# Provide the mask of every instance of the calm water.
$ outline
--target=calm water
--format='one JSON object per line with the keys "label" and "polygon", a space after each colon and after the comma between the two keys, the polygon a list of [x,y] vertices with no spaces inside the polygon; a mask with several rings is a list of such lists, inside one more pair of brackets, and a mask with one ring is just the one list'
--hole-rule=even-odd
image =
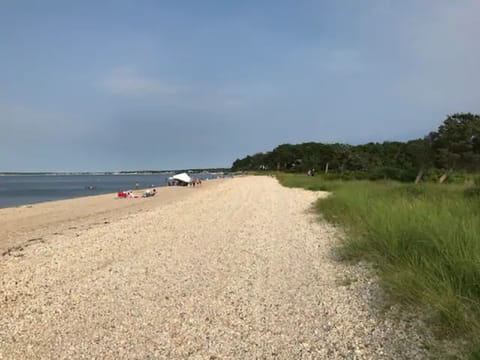
{"label": "calm water", "polygon": [[[49,175],[31,176],[0,176],[0,208],[29,204],[47,201],[58,200],[86,196],[117,192],[123,190],[135,189],[135,184],[138,182],[141,188],[166,186],[166,179],[172,175],[155,174],[153,175],[59,175],[53,176]],[[191,175],[203,179],[215,177],[209,174]],[[93,185],[94,189],[90,191],[89,186]]]}

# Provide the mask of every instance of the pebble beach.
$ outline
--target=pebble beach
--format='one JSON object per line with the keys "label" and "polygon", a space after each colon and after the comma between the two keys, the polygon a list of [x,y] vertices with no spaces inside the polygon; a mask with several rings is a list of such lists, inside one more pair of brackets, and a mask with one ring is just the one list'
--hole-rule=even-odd
{"label": "pebble beach", "polygon": [[314,201],[329,194],[282,187],[273,177],[246,177],[209,181],[194,188],[161,187],[154,198],[116,199],[114,194],[53,202],[0,210],[0,313],[0,359],[82,358],[117,359],[412,359],[428,358],[427,345],[417,318],[399,315],[395,308],[387,308],[374,271],[366,264],[352,264],[339,261],[335,256],[340,240],[339,231],[319,218],[312,210]]}

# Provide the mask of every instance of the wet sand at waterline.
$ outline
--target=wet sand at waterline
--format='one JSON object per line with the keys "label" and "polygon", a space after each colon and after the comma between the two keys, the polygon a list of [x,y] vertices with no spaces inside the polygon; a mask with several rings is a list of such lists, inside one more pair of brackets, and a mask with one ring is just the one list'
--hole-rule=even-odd
{"label": "wet sand at waterline", "polygon": [[416,319],[398,318],[394,310],[385,310],[377,280],[368,266],[348,264],[335,260],[334,252],[339,243],[337,231],[331,226],[317,219],[311,211],[312,202],[327,193],[284,188],[271,177],[242,177],[233,179],[210,181],[197,188],[160,188],[156,197],[143,199],[117,199],[111,194],[0,210],[0,271],[2,275],[0,294],[0,358],[169,358],[243,358],[325,359],[340,358],[377,359],[422,358],[426,356],[422,337],[418,335]]}
{"label": "wet sand at waterline", "polygon": [[126,199],[117,197],[117,194],[109,194],[84,197],[66,200],[53,201],[9,208],[0,208],[0,254],[12,247],[28,246],[30,242],[43,240],[43,236],[64,233],[71,233],[76,234],[78,230],[87,229],[136,213],[146,211],[166,205],[190,195],[188,190],[197,191],[211,186],[212,180],[203,182],[201,187],[192,188],[182,187],[155,187],[157,193],[156,197],[142,198],[142,194],[148,189],[132,191],[138,198]]}

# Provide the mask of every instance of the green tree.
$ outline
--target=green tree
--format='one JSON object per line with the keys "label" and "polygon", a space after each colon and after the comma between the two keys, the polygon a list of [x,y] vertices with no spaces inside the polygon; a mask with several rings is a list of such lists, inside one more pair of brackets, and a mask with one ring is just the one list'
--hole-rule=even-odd
{"label": "green tree", "polygon": [[423,139],[420,139],[408,141],[405,145],[406,147],[406,154],[410,157],[412,166],[413,166],[416,172],[415,183],[419,183],[424,175],[425,170],[433,166],[434,156],[432,149],[432,142],[429,136],[427,136]]}
{"label": "green tree", "polygon": [[449,115],[436,132],[430,134],[432,141],[432,147],[435,154],[435,161],[437,166],[445,171],[439,182],[443,182],[453,170],[460,169],[470,171],[476,171],[480,170],[480,115],[476,115],[469,113]]}

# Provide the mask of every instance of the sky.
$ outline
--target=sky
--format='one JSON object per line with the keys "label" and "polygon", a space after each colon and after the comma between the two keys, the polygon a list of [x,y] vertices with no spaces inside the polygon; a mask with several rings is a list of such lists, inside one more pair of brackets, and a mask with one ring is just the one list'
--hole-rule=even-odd
{"label": "sky", "polygon": [[124,0],[44,1],[0,0],[0,171],[101,171],[229,167],[235,159],[254,153],[268,151],[281,144],[312,141],[328,143],[343,142],[354,144],[419,138],[436,129],[448,114],[459,112],[480,112],[480,19],[480,0],[384,0],[198,1]]}

